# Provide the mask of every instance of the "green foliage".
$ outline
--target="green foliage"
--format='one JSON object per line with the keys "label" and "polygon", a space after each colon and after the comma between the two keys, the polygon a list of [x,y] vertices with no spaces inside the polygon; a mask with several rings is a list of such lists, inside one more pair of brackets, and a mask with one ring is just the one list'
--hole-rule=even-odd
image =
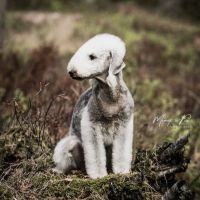
{"label": "green foliage", "polygon": [[8,8],[11,9],[38,9],[49,10],[47,9],[54,10],[59,10],[63,8],[63,6],[67,6],[65,5],[71,1],[61,0],[57,0],[51,1],[45,0],[39,1],[41,0],[32,0],[28,1],[24,0],[19,0],[15,1],[8,1]]}
{"label": "green foliage", "polygon": [[5,88],[0,88],[0,101],[1,103],[2,99],[6,92]]}
{"label": "green foliage", "polygon": [[[53,11],[61,10],[65,9],[63,10],[69,9],[69,4],[71,8],[72,7],[77,7],[77,4],[81,4],[85,6],[91,6],[95,7],[99,9],[103,8],[103,9],[107,8],[107,7],[117,3],[122,2],[122,0],[111,0],[107,1],[103,0],[102,1],[96,0],[90,2],[92,3],[88,3],[87,1],[76,0],[76,2],[75,2],[71,0],[57,0],[51,1],[45,0],[39,1],[41,0],[28,0],[30,1],[22,0],[10,0],[6,3],[8,3],[8,8],[14,10],[18,9],[20,10],[24,9],[27,10],[55,10]],[[154,0],[126,0],[127,3],[135,3],[146,8],[150,8],[156,10],[160,10],[169,15],[179,17],[181,16],[182,18],[186,17],[190,19],[199,21],[200,19],[199,8],[200,10],[200,4],[198,0],[188,0],[178,1],[180,0],[171,1],[168,3],[164,2],[166,1]]]}
{"label": "green foliage", "polygon": [[14,91],[14,100],[16,100],[15,103],[17,102],[17,104],[21,106],[21,110],[24,111],[28,109],[28,106],[29,100],[27,96],[25,96],[24,92],[18,88]]}
{"label": "green foliage", "polygon": [[138,102],[142,104],[148,104],[153,109],[157,107],[158,107],[164,112],[174,106],[175,100],[170,94],[171,93],[166,91],[165,92],[163,83],[158,79],[151,80],[147,79],[146,79],[141,83],[137,84],[136,89],[136,93],[135,98],[136,102]]}

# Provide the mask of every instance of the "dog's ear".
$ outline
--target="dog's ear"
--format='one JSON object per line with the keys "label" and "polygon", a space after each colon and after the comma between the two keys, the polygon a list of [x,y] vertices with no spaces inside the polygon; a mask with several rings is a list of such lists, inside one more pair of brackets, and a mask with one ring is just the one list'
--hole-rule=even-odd
{"label": "dog's ear", "polygon": [[116,75],[123,70],[124,67],[126,66],[124,62],[123,61],[119,64],[114,61],[116,59],[111,51],[109,53],[109,73],[113,73],[111,74]]}
{"label": "dog's ear", "polygon": [[123,61],[122,64],[115,68],[113,74],[115,75],[119,74],[119,71],[120,73],[123,69],[123,67],[124,69],[126,65]]}

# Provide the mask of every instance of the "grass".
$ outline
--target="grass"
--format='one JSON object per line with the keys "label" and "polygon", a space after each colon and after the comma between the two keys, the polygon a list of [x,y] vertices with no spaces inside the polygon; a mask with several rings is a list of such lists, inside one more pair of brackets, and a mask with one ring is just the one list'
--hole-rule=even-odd
{"label": "grass", "polygon": [[[135,192],[138,188],[132,180],[138,172],[125,176],[119,176],[111,175],[101,180],[93,181],[78,172],[70,176],[59,175],[52,173],[52,152],[57,141],[67,133],[73,107],[80,93],[89,85],[85,82],[82,84],[65,77],[66,63],[77,48],[86,40],[97,33],[106,32],[117,34],[126,42],[127,52],[125,59],[127,66],[124,72],[124,78],[135,100],[135,121],[136,149],[148,149],[166,141],[174,141],[182,135],[191,132],[191,139],[186,152],[192,160],[187,172],[184,177],[196,192],[196,200],[200,195],[199,164],[200,141],[199,137],[200,127],[200,98],[199,94],[200,88],[199,74],[200,70],[200,47],[199,26],[191,23],[164,17],[137,7],[131,4],[123,4],[102,10],[85,8],[56,12],[29,11],[25,12],[8,12],[6,19],[7,33],[5,51],[0,58],[1,73],[0,78],[0,132],[0,169],[1,173],[0,180],[0,199],[9,199],[13,197],[20,199],[37,199],[55,197],[61,197],[71,199],[104,199],[112,182],[120,192],[112,192],[112,199],[121,198],[114,196],[124,191],[131,191],[140,198],[139,193]],[[186,126],[180,126],[172,124],[159,126],[158,123],[153,123],[154,117],[165,115],[166,119],[180,120],[184,114],[191,114],[192,118],[187,120]],[[159,199],[161,194],[153,191],[148,182],[144,182],[141,189],[148,185],[145,198]]]}
{"label": "grass", "polygon": [[[185,161],[186,158],[182,157],[183,153],[180,158],[179,153],[175,154],[173,158],[168,160],[167,162],[159,161],[159,157],[168,144],[154,148],[152,151],[137,151],[136,158],[132,173],[125,175],[109,175],[104,178],[95,180],[90,179],[84,174],[77,171],[73,171],[73,174],[67,176],[62,174],[57,174],[52,171],[53,166],[52,159],[52,147],[50,137],[50,133],[46,132],[42,135],[42,130],[39,130],[32,135],[32,130],[26,129],[26,124],[30,119],[27,118],[25,124],[15,115],[16,120],[9,131],[2,134],[0,139],[1,145],[0,154],[1,158],[0,195],[1,199],[8,199],[14,196],[16,199],[24,199],[28,198],[33,199],[55,198],[68,199],[137,199],[160,199],[164,192],[174,184],[174,174],[164,178],[156,177],[162,169],[166,170],[170,166],[182,165]],[[188,192],[192,194],[189,190]]]}

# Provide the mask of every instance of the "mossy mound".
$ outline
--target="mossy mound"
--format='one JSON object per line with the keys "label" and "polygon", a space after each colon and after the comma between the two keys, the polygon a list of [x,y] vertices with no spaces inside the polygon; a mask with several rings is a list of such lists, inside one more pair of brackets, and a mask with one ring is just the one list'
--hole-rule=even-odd
{"label": "mossy mound", "polygon": [[137,152],[135,161],[131,173],[126,175],[110,175],[101,179],[92,180],[82,173],[74,170],[71,175],[55,174],[51,169],[53,168],[52,157],[52,150],[49,145],[45,145],[45,139],[42,144],[32,138],[22,129],[18,128],[16,132],[12,129],[6,133],[1,135],[0,142],[1,142],[0,155],[1,170],[0,183],[0,199],[9,199],[13,197],[17,199],[47,199],[51,198],[62,199],[109,199],[113,200],[124,199],[162,199],[193,199],[194,195],[188,188],[184,182],[176,178],[177,173],[183,172],[187,169],[187,165],[189,161],[184,155],[184,146],[188,140],[188,135],[182,138],[172,144],[166,143],[151,150],[141,150]]}

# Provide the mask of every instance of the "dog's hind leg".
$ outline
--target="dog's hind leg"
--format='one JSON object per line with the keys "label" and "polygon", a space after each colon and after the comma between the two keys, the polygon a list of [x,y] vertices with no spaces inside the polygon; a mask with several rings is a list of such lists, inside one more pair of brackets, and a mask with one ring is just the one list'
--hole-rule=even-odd
{"label": "dog's hind leg", "polygon": [[59,141],[54,151],[53,159],[56,165],[56,166],[54,169],[55,172],[62,173],[69,173],[71,170],[76,169],[84,169],[84,161],[83,154],[82,145],[80,141],[77,136],[71,135],[69,135]]}

